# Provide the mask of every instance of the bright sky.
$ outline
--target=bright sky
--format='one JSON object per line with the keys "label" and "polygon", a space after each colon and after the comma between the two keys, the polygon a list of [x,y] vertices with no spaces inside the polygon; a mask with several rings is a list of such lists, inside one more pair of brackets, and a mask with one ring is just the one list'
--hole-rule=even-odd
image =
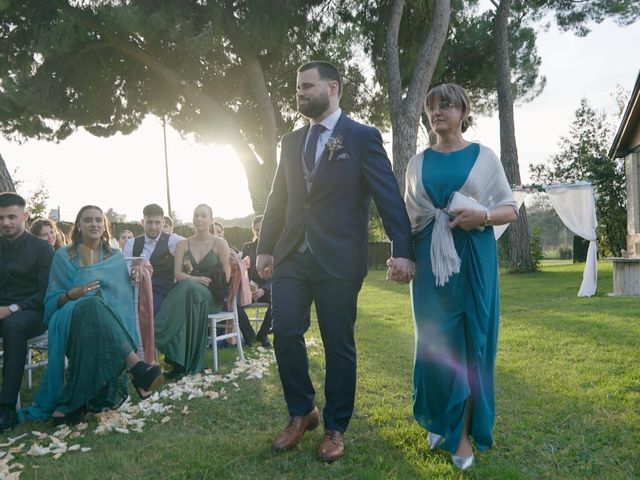
{"label": "bright sky", "polygon": [[[81,206],[90,203],[126,214],[129,220],[140,220],[142,207],[148,203],[158,203],[167,209],[161,121],[148,117],[138,131],[128,136],[119,135],[106,139],[94,137],[81,130],[58,144],[32,141],[19,145],[0,137],[0,151],[11,173],[18,167],[17,178],[24,182],[20,192],[28,195],[42,180],[50,193],[48,208],[60,207],[63,220],[72,220]],[[542,59],[541,73],[547,77],[547,85],[542,95],[530,103],[516,106],[515,121],[522,180],[528,182],[528,164],[544,161],[557,150],[557,144],[561,136],[566,134],[581,97],[586,96],[594,107],[614,112],[615,104],[611,95],[618,83],[628,90],[632,89],[640,68],[637,47],[640,43],[640,22],[623,29],[608,21],[594,27],[589,36],[580,38],[568,33],[560,33],[554,28],[538,35],[538,51]],[[167,128],[172,208],[183,222],[191,219],[193,207],[202,202],[212,205],[216,216],[227,218],[243,217],[253,212],[244,173],[232,149],[223,145],[199,145]],[[497,116],[490,118],[476,118],[478,126],[467,133],[468,140],[479,140],[499,153],[499,126]]]}

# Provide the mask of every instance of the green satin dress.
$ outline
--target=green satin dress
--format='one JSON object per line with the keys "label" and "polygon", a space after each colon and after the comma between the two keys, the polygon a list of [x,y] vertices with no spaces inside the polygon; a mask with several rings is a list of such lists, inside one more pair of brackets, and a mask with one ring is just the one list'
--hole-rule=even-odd
{"label": "green satin dress", "polygon": [[[204,360],[207,344],[208,315],[219,312],[223,306],[215,303],[209,289],[198,282],[187,279],[179,282],[169,293],[163,302],[155,318],[155,340],[157,348],[162,352],[170,363],[183,369],[186,374],[204,371]],[[190,261],[193,268],[202,271],[208,271],[219,261],[217,256],[211,249],[198,264],[189,249],[184,255]]]}
{"label": "green satin dress", "polygon": [[[459,228],[452,230],[455,247],[461,260],[460,272],[452,276],[444,286],[436,286],[430,259],[430,248],[434,221],[415,236],[416,260],[416,274],[412,283],[412,292],[416,338],[414,373],[413,409],[416,420],[429,431],[445,437],[443,448],[454,454],[459,444],[464,422],[464,412],[468,401],[472,401],[470,435],[480,452],[492,446],[495,414],[494,385],[494,371],[498,332],[499,312],[498,267],[496,244],[492,227],[467,232]],[[423,162],[422,181],[428,195],[437,208],[444,208],[453,192],[459,190],[465,182],[479,154],[479,144],[472,144],[461,150],[445,154],[427,148]]]}

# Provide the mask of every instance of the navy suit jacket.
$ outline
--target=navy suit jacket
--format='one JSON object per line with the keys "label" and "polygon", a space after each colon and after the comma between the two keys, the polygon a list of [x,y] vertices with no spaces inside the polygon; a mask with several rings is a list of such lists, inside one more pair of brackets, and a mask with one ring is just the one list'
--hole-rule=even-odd
{"label": "navy suit jacket", "polygon": [[413,259],[413,247],[410,223],[404,203],[378,130],[359,123],[342,114],[332,134],[333,138],[342,137],[342,147],[333,153],[330,161],[328,149],[323,152],[315,171],[311,188],[307,191],[302,164],[303,148],[309,125],[283,136],[279,161],[262,223],[257,253],[274,255],[274,268],[299,246],[306,231],[310,247],[320,265],[332,276],[343,279],[361,279],[367,274],[369,200],[374,199],[385,230],[392,243],[392,256]]}

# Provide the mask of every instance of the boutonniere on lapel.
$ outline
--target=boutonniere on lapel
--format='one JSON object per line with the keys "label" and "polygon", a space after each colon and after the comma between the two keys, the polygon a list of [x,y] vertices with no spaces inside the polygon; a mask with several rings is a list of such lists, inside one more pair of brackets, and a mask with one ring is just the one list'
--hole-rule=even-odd
{"label": "boutonniere on lapel", "polygon": [[334,137],[333,136],[328,139],[325,147],[329,153],[328,157],[328,161],[331,162],[333,158],[335,153],[339,150],[343,148],[343,137],[339,135]]}

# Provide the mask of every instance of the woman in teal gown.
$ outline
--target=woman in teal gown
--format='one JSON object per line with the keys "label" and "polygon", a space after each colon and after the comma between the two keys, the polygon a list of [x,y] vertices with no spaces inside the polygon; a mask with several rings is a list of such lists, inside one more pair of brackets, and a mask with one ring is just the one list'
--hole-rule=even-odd
{"label": "woman in teal gown", "polygon": [[[110,236],[106,219],[100,207],[88,205],[79,210],[71,236],[71,244],[58,250],[53,259],[48,287],[45,297],[45,322],[48,327],[48,365],[33,406],[26,408],[22,413],[23,418],[43,420],[53,415],[54,424],[78,422],[85,411],[100,411],[107,408],[117,408],[128,396],[127,367],[133,376],[133,382],[139,395],[144,398],[164,382],[160,367],[142,362],[136,354],[137,336],[134,315],[133,292],[124,258],[120,252],[111,250],[109,243]],[[65,373],[65,356],[68,360]]]}
{"label": "woman in teal gown", "polygon": [[[517,219],[516,205],[501,165],[493,152],[480,144],[466,142],[462,135],[471,122],[468,96],[462,88],[454,84],[444,84],[428,92],[426,104],[430,122],[438,139],[434,145],[411,159],[407,172],[407,189],[405,198],[414,233],[416,256],[416,271],[411,288],[416,337],[414,368],[414,415],[419,424],[429,431],[429,447],[441,447],[451,453],[454,464],[461,469],[469,468],[474,462],[471,440],[481,452],[492,446],[495,414],[494,385],[494,371],[498,332],[499,304],[497,251],[492,225],[506,224]],[[474,205],[446,211],[453,192],[459,192],[478,201]]]}
{"label": "woman in teal gown", "polygon": [[204,369],[204,359],[207,343],[208,314],[220,312],[223,303],[216,303],[210,290],[211,276],[207,274],[219,263],[224,271],[228,283],[230,276],[230,248],[225,240],[210,233],[213,223],[212,208],[202,203],[195,208],[193,219],[195,234],[177,243],[175,253],[175,278],[178,283],[168,294],[155,318],[155,336],[156,346],[165,356],[165,361],[173,367],[173,375],[200,372]]}

